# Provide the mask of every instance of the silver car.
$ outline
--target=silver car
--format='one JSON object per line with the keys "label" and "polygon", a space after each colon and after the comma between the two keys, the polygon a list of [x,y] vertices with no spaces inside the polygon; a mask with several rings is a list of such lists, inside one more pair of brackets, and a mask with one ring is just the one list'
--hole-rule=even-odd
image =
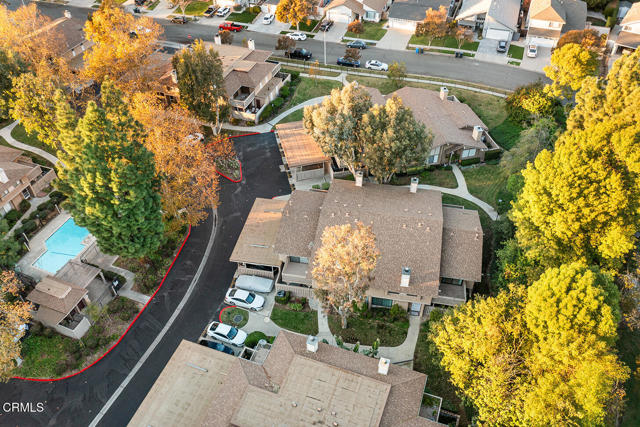
{"label": "silver car", "polygon": [[368,60],[365,65],[365,68],[373,70],[382,71],[388,71],[388,64],[385,63],[377,60]]}

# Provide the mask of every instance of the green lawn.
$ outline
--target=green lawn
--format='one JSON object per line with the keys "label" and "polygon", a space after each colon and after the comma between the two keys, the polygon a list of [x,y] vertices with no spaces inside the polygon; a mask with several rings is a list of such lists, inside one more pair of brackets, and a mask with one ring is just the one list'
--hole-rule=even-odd
{"label": "green lawn", "polygon": [[462,400],[457,394],[456,389],[450,381],[450,376],[440,365],[440,354],[434,344],[429,338],[429,322],[425,322],[421,326],[415,350],[413,369],[420,372],[425,373],[428,377],[425,390],[427,392],[443,398],[442,408],[460,415],[460,425],[469,425],[471,408],[466,408]]}
{"label": "green lawn", "polygon": [[371,318],[364,318],[359,315],[354,315],[348,318],[347,328],[342,329],[340,316],[333,314],[328,316],[329,326],[332,334],[341,337],[345,343],[353,343],[360,342],[361,345],[372,345],[375,340],[379,337],[381,346],[397,346],[402,344],[406,338],[409,324],[407,315],[401,319],[394,321],[388,318],[389,309],[381,308],[370,308]]}
{"label": "green lawn", "polygon": [[293,95],[287,104],[283,106],[281,111],[285,111],[290,108],[310,99],[321,96],[330,94],[332,89],[341,87],[342,86],[340,82],[332,80],[316,79],[301,77],[300,82],[297,86]]}
{"label": "green lawn", "polygon": [[625,327],[619,328],[619,338],[617,344],[621,359],[631,370],[631,374],[629,380],[625,383],[626,397],[626,406],[621,425],[624,427],[640,426],[640,358],[637,356],[640,355],[640,331],[632,331]]}
{"label": "green lawn", "polygon": [[294,25],[291,25],[290,28],[292,30],[310,32],[312,32],[314,28],[315,28],[319,21],[314,19],[312,19],[307,21],[303,21],[299,23],[298,28]]}
{"label": "green lawn", "polygon": [[42,142],[38,139],[37,134],[28,134],[22,125],[18,124],[19,125],[15,126],[10,135],[17,140],[28,145],[45,150],[51,154],[56,155],[56,150],[48,145]]}
{"label": "green lawn", "polygon": [[[458,48],[458,43],[456,39],[452,37],[449,36],[441,38],[437,38],[432,41],[431,46],[446,47],[456,49]],[[409,44],[428,46],[429,44],[428,39],[424,36],[417,36],[414,34],[409,41]],[[477,40],[473,42],[464,42],[460,49],[472,51],[477,51],[479,43]]]}
{"label": "green lawn", "polygon": [[[228,308],[223,311],[221,317],[222,322],[239,328],[245,326],[248,321],[249,314],[246,310],[236,307]],[[238,315],[242,317],[237,323],[234,319]]]}
{"label": "green lawn", "polygon": [[313,310],[296,312],[288,309],[275,306],[272,311],[270,317],[273,322],[282,328],[307,335],[316,335],[318,332],[318,325],[317,312]]}
{"label": "green lawn", "polygon": [[524,49],[524,47],[519,46],[512,44],[511,44],[508,51],[508,56],[517,59],[523,59]]}
{"label": "green lawn", "polygon": [[345,37],[357,38],[367,40],[379,40],[386,34],[387,30],[382,27],[386,24],[386,21],[381,21],[377,23],[373,22],[367,22],[363,22],[364,32],[360,34],[356,34],[349,31],[344,34]]}
{"label": "green lawn", "polygon": [[160,2],[160,0],[155,0],[154,2],[150,4],[147,8],[149,10],[154,10]]}
{"label": "green lawn", "polygon": [[[53,167],[53,165],[49,161],[42,157],[34,153],[29,152],[25,150],[24,154],[32,159],[34,163],[35,163],[48,167]],[[15,148],[7,142],[4,138],[0,136],[0,145],[8,147]]]}
{"label": "green lawn", "polygon": [[425,184],[448,188],[456,188],[458,185],[452,170],[446,170],[442,168],[431,170],[425,170],[416,175],[402,175],[394,177],[392,181],[392,185],[409,185],[412,176],[418,176],[420,184]]}
{"label": "green lawn", "polygon": [[515,146],[523,129],[519,124],[515,123],[508,119],[495,126],[489,126],[489,133],[498,144],[503,148],[508,150]]}
{"label": "green lawn", "polygon": [[484,165],[468,169],[462,171],[470,193],[493,206],[494,208],[498,207],[498,200],[500,197],[500,192],[505,189],[508,176],[503,171],[499,164],[495,165],[486,164]]}
{"label": "green lawn", "polygon": [[32,378],[54,378],[58,376],[56,372],[56,366],[57,362],[68,356],[67,348],[70,341],[74,341],[70,338],[64,337],[56,333],[51,337],[47,337],[40,335],[31,335],[24,340],[22,346],[22,354],[23,364],[15,371],[15,375]]}
{"label": "green lawn", "polygon": [[248,10],[246,10],[242,12],[235,12],[230,14],[226,19],[230,21],[244,23],[251,23],[254,21],[258,14],[253,13]]}
{"label": "green lawn", "polygon": [[299,121],[303,120],[304,109],[300,109],[300,110],[295,111],[288,115],[278,122],[279,123],[287,123]]}
{"label": "green lawn", "polygon": [[185,15],[195,16],[199,16],[203,14],[206,9],[213,3],[209,1],[193,1],[186,6],[184,11]]}

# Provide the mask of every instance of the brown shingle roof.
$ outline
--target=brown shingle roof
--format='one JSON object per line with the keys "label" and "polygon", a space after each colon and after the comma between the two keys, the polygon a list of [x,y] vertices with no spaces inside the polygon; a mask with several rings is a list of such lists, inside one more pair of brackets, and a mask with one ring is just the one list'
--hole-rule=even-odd
{"label": "brown shingle roof", "polygon": [[417,419],[427,375],[391,364],[388,375],[378,374],[378,360],[322,343],[315,354],[306,351],[306,336],[282,330],[278,335],[264,364],[260,365],[186,341],[182,341],[131,420],[130,426],[196,425],[201,426],[266,426],[279,425],[300,426],[317,425],[366,426],[422,425],[443,426],[437,423],[423,424]]}
{"label": "brown shingle roof", "polygon": [[638,22],[640,21],[640,3],[634,3],[628,11],[621,22],[621,26],[622,25]]}
{"label": "brown shingle roof", "polygon": [[22,155],[23,151],[9,147],[4,146],[0,146],[0,162],[12,162]]}
{"label": "brown shingle roof", "polygon": [[345,6],[353,12],[362,16],[366,13],[362,4],[356,0],[335,0],[328,4],[330,5],[325,6],[324,10],[326,11],[340,6]]}
{"label": "brown shingle roof", "polygon": [[481,282],[483,233],[477,211],[444,206],[443,209],[444,227],[442,235],[442,251],[440,275],[444,277],[468,280],[476,282]]}
{"label": "brown shingle roof", "polygon": [[398,96],[406,107],[411,109],[416,120],[424,124],[435,136],[431,146],[436,147],[448,144],[452,144],[483,149],[488,147],[481,141],[476,141],[472,136],[473,126],[482,126],[486,131],[487,127],[468,105],[463,103],[449,100],[441,100],[438,92],[421,88],[405,87],[384,96],[377,89],[365,88],[370,94],[375,104],[381,104],[393,96]]}
{"label": "brown shingle roof", "polygon": [[326,162],[330,159],[324,154],[314,139],[304,129],[302,121],[276,125],[277,135],[285,155],[288,165],[292,167],[309,165]]}
{"label": "brown shingle roof", "polygon": [[565,23],[566,21],[566,12],[561,0],[532,0],[530,5],[529,14],[529,18],[532,19],[556,22]]}
{"label": "brown shingle roof", "polygon": [[296,256],[307,257],[311,257],[313,245],[315,239],[319,216],[321,207],[327,194],[322,192],[298,191],[293,191],[283,210],[283,216],[276,241],[275,248],[278,253]]}
{"label": "brown shingle roof", "polygon": [[51,276],[46,276],[36,285],[35,289],[28,294],[27,299],[32,302],[53,311],[60,313],[60,320],[70,313],[73,308],[77,305],[88,292],[87,290],[75,286],[70,283],[65,282]]}
{"label": "brown shingle roof", "polygon": [[387,0],[363,0],[363,4],[379,13],[382,13],[387,5]]}
{"label": "brown shingle roof", "polygon": [[279,266],[279,261],[278,254],[274,249],[274,247],[282,218],[282,210],[287,202],[283,200],[279,200],[256,198],[232,253],[230,257],[230,262],[245,262],[269,266]]}

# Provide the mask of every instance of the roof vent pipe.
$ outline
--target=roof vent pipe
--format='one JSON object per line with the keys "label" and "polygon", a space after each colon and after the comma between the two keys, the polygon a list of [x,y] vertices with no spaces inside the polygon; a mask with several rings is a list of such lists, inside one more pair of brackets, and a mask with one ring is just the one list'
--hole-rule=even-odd
{"label": "roof vent pipe", "polygon": [[355,174],[355,185],[358,187],[362,187],[363,183],[363,171],[356,171]]}
{"label": "roof vent pipe", "polygon": [[404,287],[408,287],[409,286],[411,271],[412,270],[408,267],[404,267],[402,268],[401,281],[400,286]]}
{"label": "roof vent pipe", "polygon": [[417,193],[419,178],[417,177],[413,177],[411,178],[410,187],[410,192],[413,193]]}

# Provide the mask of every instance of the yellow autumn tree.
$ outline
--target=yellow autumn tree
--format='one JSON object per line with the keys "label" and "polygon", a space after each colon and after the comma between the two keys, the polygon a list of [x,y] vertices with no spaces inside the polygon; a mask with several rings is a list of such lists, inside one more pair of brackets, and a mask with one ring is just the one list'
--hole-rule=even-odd
{"label": "yellow autumn tree", "polygon": [[327,227],[323,230],[321,247],[317,251],[314,258],[312,274],[314,285],[314,294],[324,307],[333,309],[341,316],[342,328],[347,328],[347,319],[354,309],[354,303],[360,303],[365,299],[365,295],[372,279],[372,275],[379,257],[379,252],[376,246],[374,234],[371,227],[358,222],[354,225],[349,224]]}
{"label": "yellow autumn tree", "polygon": [[634,233],[640,228],[638,181],[635,174],[629,172],[624,163],[618,159],[608,140],[610,126],[603,125],[567,132],[557,141],[555,153],[543,150],[537,157],[522,173],[524,177],[524,187],[513,206],[510,216],[516,227],[516,238],[528,257],[540,261],[546,266],[556,266],[562,263],[581,260],[588,264],[615,266],[635,245]]}
{"label": "yellow autumn tree", "polygon": [[7,381],[11,376],[12,372],[15,368],[15,360],[20,356],[21,350],[21,344],[20,339],[24,334],[23,325],[31,320],[31,303],[22,301],[19,296],[22,288],[22,284],[13,271],[1,271],[0,277],[0,381]]}
{"label": "yellow autumn tree", "polygon": [[84,29],[86,38],[94,43],[93,47],[84,53],[84,75],[100,84],[107,78],[111,79],[126,93],[146,90],[151,81],[155,71],[150,66],[151,56],[157,48],[157,43],[163,31],[161,26],[152,19],[147,17],[137,18],[121,9],[111,6],[104,6],[92,14],[91,19],[86,22]]}
{"label": "yellow autumn tree", "polygon": [[299,23],[305,21],[309,15],[311,15],[313,11],[313,5],[311,1],[307,0],[282,0],[278,3],[275,14],[278,21],[295,25],[299,31]]}
{"label": "yellow autumn tree", "polygon": [[598,58],[596,53],[589,49],[578,44],[573,43],[569,43],[553,51],[549,66],[544,66],[544,71],[547,77],[552,80],[552,84],[545,86],[545,91],[552,96],[570,99],[581,86],[583,82],[587,77],[596,75],[598,70]]}
{"label": "yellow autumn tree", "polygon": [[202,141],[198,121],[193,118],[186,109],[176,106],[165,110],[158,99],[152,93],[138,93],[133,96],[131,107],[134,118],[143,124],[146,134],[144,144],[154,155],[156,170],[161,180],[161,190],[162,204],[166,219],[172,219],[167,225],[196,225],[207,218],[209,209],[218,205],[218,194],[219,176],[216,172],[214,153]]}
{"label": "yellow autumn tree", "polygon": [[425,19],[421,22],[417,24],[415,34],[417,36],[424,36],[428,41],[429,47],[435,38],[445,37],[449,29],[447,22],[447,11],[443,5],[437,10],[430,8],[425,12]]}

